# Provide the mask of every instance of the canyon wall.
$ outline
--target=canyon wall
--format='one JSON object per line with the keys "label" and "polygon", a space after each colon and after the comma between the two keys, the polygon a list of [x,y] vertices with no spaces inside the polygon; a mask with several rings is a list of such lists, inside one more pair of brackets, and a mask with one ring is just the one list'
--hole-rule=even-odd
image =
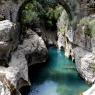
{"label": "canyon wall", "polygon": [[[63,16],[61,15],[57,25],[59,29],[58,30],[58,46],[60,50],[62,46],[63,47],[65,52],[65,55],[69,58],[71,58],[74,62],[75,60],[75,63],[77,70],[82,78],[84,78],[89,84],[94,84],[95,82],[95,27],[94,29],[95,23],[95,15],[93,11],[95,11],[95,5],[94,7],[95,1],[91,0],[93,1],[93,9],[91,8],[92,6],[90,4],[92,3],[89,3],[90,8],[87,9],[89,9],[87,12],[86,8],[84,13],[88,14],[78,19],[74,19],[72,20],[70,25],[68,24],[69,18],[67,20],[66,17],[67,13],[63,11]],[[93,86],[82,94],[85,95],[94,95],[95,91],[93,90],[95,90],[95,86],[93,85],[91,85]],[[91,13],[88,11],[91,10]],[[64,22],[61,21],[63,20]],[[73,24],[71,23],[74,22]]]}
{"label": "canyon wall", "polygon": [[34,64],[43,63],[46,61],[47,57],[47,49],[44,42],[42,38],[37,35],[38,34],[34,32],[30,29],[26,31],[26,36],[25,36],[22,44],[18,44],[18,38],[16,29],[15,24],[11,22],[8,20],[3,20],[5,21],[0,21],[0,95],[21,95],[19,91],[20,88],[27,85],[30,85],[28,73],[28,67]]}

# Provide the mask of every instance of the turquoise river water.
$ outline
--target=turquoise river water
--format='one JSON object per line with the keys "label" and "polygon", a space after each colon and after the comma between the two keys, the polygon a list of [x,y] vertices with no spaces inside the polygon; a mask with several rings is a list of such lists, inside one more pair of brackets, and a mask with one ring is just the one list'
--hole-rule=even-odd
{"label": "turquoise river water", "polygon": [[75,63],[74,63],[70,60],[64,56],[64,52],[62,51],[57,50],[59,49],[54,48],[50,48],[49,51],[49,60],[47,64],[37,72],[36,77],[32,82],[32,87],[31,85],[30,90],[28,90],[26,95],[80,95],[80,93],[88,89],[89,87],[82,78],[81,78],[76,70],[75,65]]}

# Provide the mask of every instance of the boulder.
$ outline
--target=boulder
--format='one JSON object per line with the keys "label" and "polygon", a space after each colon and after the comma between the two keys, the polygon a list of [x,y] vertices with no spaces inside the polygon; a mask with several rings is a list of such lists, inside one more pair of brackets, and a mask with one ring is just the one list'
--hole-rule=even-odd
{"label": "boulder", "polygon": [[39,37],[36,33],[29,29],[30,30],[27,30],[25,39],[24,40],[22,44],[17,46],[19,47],[17,48],[18,49],[13,52],[12,53],[11,59],[9,63],[8,62],[9,66],[8,68],[2,67],[0,67],[0,88],[1,86],[0,91],[0,95],[21,95],[19,91],[20,88],[27,85],[31,85],[30,84],[28,77],[28,66],[32,65],[33,64],[45,62],[47,58],[47,49],[44,42],[41,37]]}
{"label": "boulder", "polygon": [[19,91],[19,86],[23,84],[19,84],[20,80],[24,82],[21,82],[24,84],[26,82],[28,86],[28,81],[24,80],[23,78],[23,74],[21,73],[19,68],[17,67],[10,67],[8,68],[0,67],[0,95],[21,95]]}
{"label": "boulder", "polygon": [[19,91],[20,88],[24,86],[30,85],[30,83],[28,77],[28,64],[24,54],[22,51],[17,49],[16,51],[12,53],[12,56],[10,61],[9,64],[8,62],[9,66],[8,68],[2,67],[0,67],[0,84],[1,82],[0,86],[2,87],[0,94],[1,95],[21,95]]}
{"label": "boulder", "polygon": [[17,47],[18,39],[18,34],[16,30],[16,25],[8,20],[3,20],[5,21],[0,21],[0,60],[5,59],[7,59],[9,56],[11,51],[12,51]]}
{"label": "boulder", "polygon": [[[10,91],[9,90],[3,83],[3,82],[0,81],[0,95],[11,95]],[[19,95],[19,94],[18,93],[18,95]]]}
{"label": "boulder", "polygon": [[31,65],[37,63],[42,63],[46,61],[47,57],[47,49],[45,44],[43,40],[40,36],[36,35],[38,34],[34,32],[30,29],[26,31],[27,35],[26,33],[26,38],[24,39],[23,44],[18,46],[18,50],[24,54],[28,62],[28,65]]}

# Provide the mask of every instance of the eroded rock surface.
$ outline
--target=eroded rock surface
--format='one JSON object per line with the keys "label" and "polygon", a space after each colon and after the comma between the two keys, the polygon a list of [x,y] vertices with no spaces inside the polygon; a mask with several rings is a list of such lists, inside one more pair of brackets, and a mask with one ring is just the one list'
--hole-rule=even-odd
{"label": "eroded rock surface", "polygon": [[47,49],[45,44],[42,38],[40,37],[34,32],[30,29],[26,31],[26,36],[23,42],[23,44],[18,46],[18,50],[24,54],[27,60],[29,65],[33,65],[32,64],[45,62],[47,58]]}
{"label": "eroded rock surface", "polygon": [[8,60],[9,56],[10,58],[10,53],[17,47],[18,41],[18,34],[16,30],[17,30],[16,25],[8,20],[3,20],[5,21],[0,21],[0,60],[4,60],[2,59]]}
{"label": "eroded rock surface", "polygon": [[[59,44],[58,44],[60,48],[60,45],[63,46],[64,46],[65,54],[68,58],[71,57],[73,59],[75,59],[75,62],[77,70],[80,74],[87,82],[91,84],[95,83],[95,66],[94,68],[95,64],[95,32],[94,28],[95,24],[95,15],[90,15],[90,16],[82,18],[81,20],[80,18],[80,21],[76,23],[75,27],[74,28],[74,24],[69,26],[67,22],[64,20],[66,23],[65,25],[67,24],[68,26],[67,31],[64,27],[64,23],[63,25],[61,29],[62,29],[61,32],[66,32],[63,34],[65,35],[58,38],[62,40],[61,42],[60,40],[61,44]],[[84,91],[83,95],[94,95],[94,90],[93,90],[95,86],[94,85],[92,90],[91,88],[89,93],[85,93]],[[59,21],[59,26],[62,22]],[[65,40],[63,39],[64,37],[65,39]],[[64,41],[65,44],[63,44]],[[63,19],[65,18],[60,18]]]}
{"label": "eroded rock surface", "polygon": [[[19,91],[20,88],[22,87],[30,84],[28,74],[28,66],[33,65],[31,64],[41,63],[45,62],[47,58],[47,49],[43,40],[38,34],[34,32],[30,29],[26,31],[26,35],[24,39],[23,38],[23,43],[19,45],[15,42],[18,42],[17,36],[15,28],[15,26],[12,22],[8,21],[10,20],[0,21],[0,63],[1,61],[0,66],[0,95],[21,95]],[[6,68],[2,66],[1,65],[5,56],[6,59],[6,57],[5,55],[2,59],[2,55],[6,54],[9,58],[10,53],[11,52],[10,60],[8,64],[8,62],[6,63],[10,66]],[[12,50],[16,49],[15,50],[15,51]],[[5,61],[4,64],[6,64]],[[17,46],[17,50],[16,48]]]}
{"label": "eroded rock surface", "polygon": [[78,47],[74,49],[75,55],[76,66],[78,71],[85,80],[89,83],[94,83],[95,81],[95,69],[94,71],[95,67],[94,69],[95,61],[95,55],[92,53],[85,50],[81,48]]}

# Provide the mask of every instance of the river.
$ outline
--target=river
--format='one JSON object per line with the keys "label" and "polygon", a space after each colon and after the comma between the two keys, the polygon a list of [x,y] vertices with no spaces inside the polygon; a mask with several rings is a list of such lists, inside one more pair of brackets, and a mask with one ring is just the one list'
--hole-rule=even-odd
{"label": "river", "polygon": [[62,51],[60,51],[56,48],[49,48],[49,60],[47,64],[41,68],[37,68],[38,70],[33,73],[36,77],[37,78],[31,78],[33,77],[32,73],[32,69],[31,68],[31,72],[30,72],[32,76],[30,76],[30,79],[32,79],[32,85],[25,93],[25,90],[23,95],[80,95],[80,93],[88,89],[89,87],[86,83],[79,75],[76,69],[75,64],[76,63],[74,63],[66,57],[64,56],[64,52]]}

